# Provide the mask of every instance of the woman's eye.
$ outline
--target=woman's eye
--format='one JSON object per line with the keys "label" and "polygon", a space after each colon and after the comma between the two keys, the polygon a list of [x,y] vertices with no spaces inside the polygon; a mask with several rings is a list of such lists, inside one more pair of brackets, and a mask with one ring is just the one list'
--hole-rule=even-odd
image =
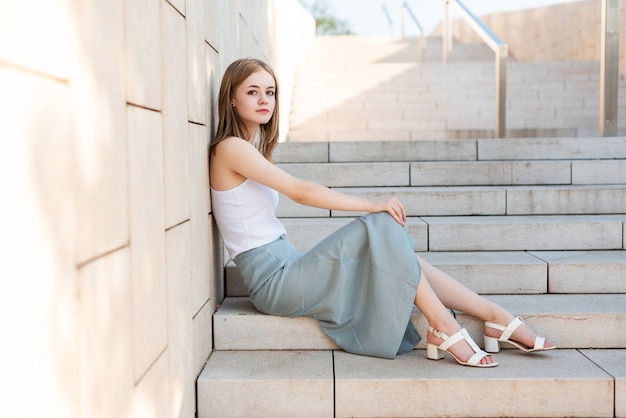
{"label": "woman's eye", "polygon": [[267,94],[269,96],[274,96],[275,94],[275,92],[273,91],[268,91]]}
{"label": "woman's eye", "polygon": [[256,91],[254,90],[252,90],[247,93],[250,95],[256,95]]}

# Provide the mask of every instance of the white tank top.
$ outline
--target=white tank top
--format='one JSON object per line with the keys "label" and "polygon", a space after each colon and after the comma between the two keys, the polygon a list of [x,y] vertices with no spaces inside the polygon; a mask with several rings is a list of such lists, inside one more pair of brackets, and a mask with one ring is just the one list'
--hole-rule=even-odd
{"label": "white tank top", "polygon": [[279,199],[278,194],[275,190],[246,178],[243,183],[232,189],[221,191],[211,189],[212,210],[220,233],[231,258],[235,258],[238,254],[274,241],[280,237],[286,235],[286,230],[284,226],[277,218],[275,214]]}

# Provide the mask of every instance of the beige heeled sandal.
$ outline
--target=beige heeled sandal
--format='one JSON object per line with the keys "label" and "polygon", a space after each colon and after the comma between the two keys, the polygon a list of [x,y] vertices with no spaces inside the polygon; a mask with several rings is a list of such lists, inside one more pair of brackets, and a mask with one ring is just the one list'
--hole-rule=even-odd
{"label": "beige heeled sandal", "polygon": [[520,317],[516,317],[509,325],[505,327],[495,323],[487,322],[486,321],[485,326],[501,331],[502,333],[499,338],[491,337],[485,335],[484,338],[485,351],[492,353],[498,353],[500,350],[500,343],[504,342],[512,345],[526,353],[530,352],[550,350],[556,348],[556,346],[545,347],[545,338],[541,337],[535,336],[535,342],[533,347],[528,347],[514,341],[510,340],[511,336],[519,326],[526,325]]}
{"label": "beige heeled sandal", "polygon": [[[497,366],[497,362],[485,364],[481,364],[480,361],[490,354],[480,349],[473,340],[465,328],[461,329],[450,337],[444,333],[435,329],[431,326],[429,326],[429,332],[430,332],[437,337],[444,340],[439,346],[432,343],[427,343],[427,358],[433,360],[443,359],[447,351],[459,364],[468,366],[485,368]],[[475,353],[466,361],[464,362],[457,358],[453,353],[448,350],[451,346],[463,340],[466,341]]]}

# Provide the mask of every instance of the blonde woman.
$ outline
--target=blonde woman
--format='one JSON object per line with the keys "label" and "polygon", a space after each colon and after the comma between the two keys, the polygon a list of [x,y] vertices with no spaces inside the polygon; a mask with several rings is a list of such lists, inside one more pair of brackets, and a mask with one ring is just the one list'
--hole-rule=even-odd
{"label": "blonde woman", "polygon": [[[395,197],[379,200],[369,200],[341,193],[313,182],[294,177],[272,164],[272,153],[278,142],[278,82],[272,69],[261,60],[241,59],[232,63],[225,72],[221,85],[218,104],[219,120],[216,137],[210,149],[210,175],[212,206],[217,224],[226,247],[242,274],[252,302],[261,313],[285,316],[308,316],[317,319],[324,332],[339,346],[351,353],[387,358],[411,351],[421,339],[409,318],[415,304],[428,320],[427,355],[428,359],[441,359],[446,351],[460,364],[477,367],[492,367],[498,364],[492,355],[480,349],[454,318],[449,309],[459,310],[485,321],[485,349],[497,353],[501,342],[507,342],[527,352],[554,349],[554,345],[537,336],[519,319],[500,306],[475,293],[413,254],[414,242],[405,230],[406,214],[403,204]],[[289,241],[284,227],[275,214],[279,192],[298,203],[324,209],[370,213],[335,231],[307,252],[298,252]]]}

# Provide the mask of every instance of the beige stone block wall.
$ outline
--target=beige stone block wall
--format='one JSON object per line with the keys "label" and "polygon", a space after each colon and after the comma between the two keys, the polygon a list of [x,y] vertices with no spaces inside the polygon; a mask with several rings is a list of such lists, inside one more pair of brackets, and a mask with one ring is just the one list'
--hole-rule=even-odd
{"label": "beige stone block wall", "polygon": [[[0,212],[5,227],[0,237],[0,355],[0,417],[195,417],[195,381],[212,351],[212,316],[223,297],[223,250],[211,213],[208,174],[208,146],[216,127],[216,100],[221,73],[232,60],[244,56],[263,58],[274,66],[281,79],[281,93],[288,97],[298,51],[314,37],[314,21],[295,0],[234,1],[230,0],[24,0],[0,2],[0,184],[3,201]],[[281,109],[288,116],[288,104]]]}
{"label": "beige stone block wall", "polygon": [[[509,54],[518,61],[580,60],[600,60],[601,0],[585,0],[511,12],[496,13],[479,17],[496,35],[509,44]],[[620,73],[626,73],[626,5],[620,1]],[[481,42],[465,22],[460,19],[454,19],[454,39],[459,42]],[[440,26],[433,33],[441,34]]]}

